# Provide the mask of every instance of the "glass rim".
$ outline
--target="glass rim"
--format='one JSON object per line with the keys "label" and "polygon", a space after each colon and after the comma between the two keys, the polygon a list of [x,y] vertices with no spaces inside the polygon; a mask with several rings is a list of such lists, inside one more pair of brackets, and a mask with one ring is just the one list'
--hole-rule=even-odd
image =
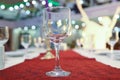
{"label": "glass rim", "polygon": [[56,6],[52,7],[46,7],[42,10],[53,9],[58,9],[56,8],[62,9],[62,8],[70,10],[70,8],[69,7],[59,6]]}

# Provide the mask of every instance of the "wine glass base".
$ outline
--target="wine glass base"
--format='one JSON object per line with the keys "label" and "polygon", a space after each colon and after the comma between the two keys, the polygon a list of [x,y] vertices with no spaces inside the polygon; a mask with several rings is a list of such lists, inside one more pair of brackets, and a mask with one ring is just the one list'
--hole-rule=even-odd
{"label": "wine glass base", "polygon": [[70,75],[71,73],[72,72],[68,72],[63,70],[55,70],[47,72],[46,71],[46,75],[52,77],[65,77]]}

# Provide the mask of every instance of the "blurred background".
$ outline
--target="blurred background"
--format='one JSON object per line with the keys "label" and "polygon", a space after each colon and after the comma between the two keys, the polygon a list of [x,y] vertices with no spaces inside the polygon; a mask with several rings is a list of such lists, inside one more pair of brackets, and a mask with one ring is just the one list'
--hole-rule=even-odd
{"label": "blurred background", "polygon": [[[22,34],[29,33],[32,37],[33,38],[38,37],[42,37],[42,10],[46,7],[59,6],[63,6],[68,7],[71,9],[72,29],[73,29],[72,36],[70,37],[66,40],[65,41],[68,45],[70,48],[74,48],[76,45],[76,39],[80,38],[81,36],[81,32],[85,25],[81,20],[80,22],[81,17],[80,13],[77,8],[75,1],[76,0],[0,0],[0,26],[7,26],[9,27],[9,31],[10,35],[9,40],[5,45],[6,52],[7,51],[15,50],[20,49],[24,48],[21,46],[20,37]],[[81,0],[82,2],[83,7],[87,13],[90,18],[95,21],[98,22],[98,18],[102,16],[108,16],[112,17],[114,13],[117,6],[120,5],[120,0]],[[118,16],[119,17],[117,22],[115,26],[116,28],[117,26],[119,31],[120,23],[120,17]],[[32,39],[32,42],[31,47],[34,47],[34,42]]]}

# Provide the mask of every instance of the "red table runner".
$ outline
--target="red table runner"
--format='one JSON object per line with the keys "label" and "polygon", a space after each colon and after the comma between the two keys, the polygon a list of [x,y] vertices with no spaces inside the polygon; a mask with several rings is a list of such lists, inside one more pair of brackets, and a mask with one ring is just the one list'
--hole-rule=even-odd
{"label": "red table runner", "polygon": [[71,72],[71,75],[67,77],[49,77],[45,75],[45,72],[52,70],[54,67],[55,61],[54,59],[48,60],[40,60],[40,57],[38,57],[34,59],[30,60],[26,60],[25,62],[9,68],[4,70],[1,70],[0,73],[0,80],[120,80],[120,69],[113,68],[109,66],[103,64],[95,61],[94,59],[89,59],[82,56],[81,56],[75,52],[71,50],[66,50],[68,51],[61,51],[60,55],[61,59],[60,57],[61,66],[63,69]]}

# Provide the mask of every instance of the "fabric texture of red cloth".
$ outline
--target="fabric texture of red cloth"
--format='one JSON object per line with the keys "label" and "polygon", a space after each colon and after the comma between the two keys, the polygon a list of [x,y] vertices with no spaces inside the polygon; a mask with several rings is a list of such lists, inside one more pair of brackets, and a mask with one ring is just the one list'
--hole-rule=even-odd
{"label": "fabric texture of red cloth", "polygon": [[[41,61],[40,56],[36,58],[31,60],[27,60],[23,63],[17,65],[0,71],[0,80],[120,80],[120,69],[113,68],[109,66],[103,64],[95,61],[95,59],[89,59],[82,56],[81,56],[75,52],[71,50],[66,50],[68,51],[61,51],[60,54],[60,62],[61,66],[64,70],[72,72],[71,73],[71,75],[67,77],[49,77],[45,75],[45,72],[47,72],[53,69],[55,64],[55,60],[54,59],[48,60],[42,60]],[[54,51],[53,52],[54,54]]]}

